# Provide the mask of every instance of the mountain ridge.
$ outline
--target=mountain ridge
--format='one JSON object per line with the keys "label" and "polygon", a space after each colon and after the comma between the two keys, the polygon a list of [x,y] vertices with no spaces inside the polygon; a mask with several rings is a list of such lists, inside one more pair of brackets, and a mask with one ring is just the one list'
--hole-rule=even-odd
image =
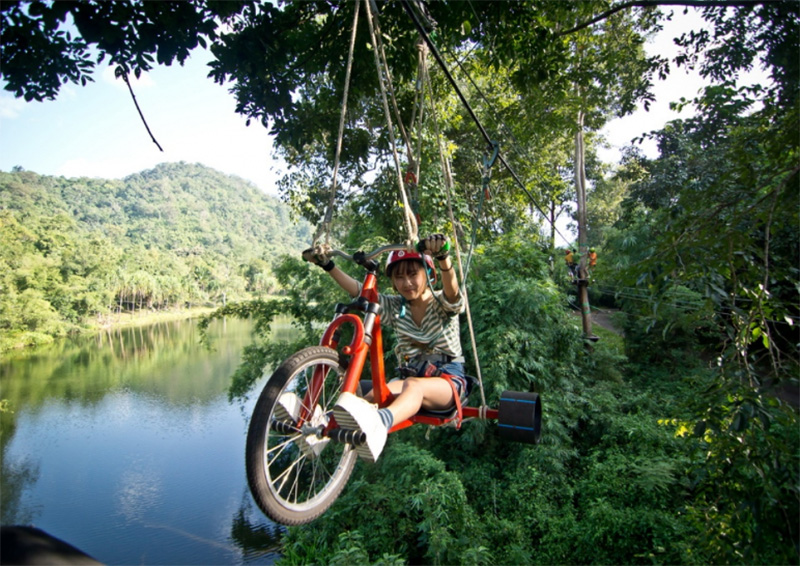
{"label": "mountain ridge", "polygon": [[54,177],[18,168],[0,174],[0,331],[4,334],[25,333],[57,335],[84,324],[91,318],[125,310],[159,310],[187,304],[217,303],[232,299],[246,299],[278,291],[272,272],[273,261],[283,254],[297,255],[309,243],[313,230],[307,222],[293,220],[289,207],[245,180],[199,164],[167,163],[118,179]]}

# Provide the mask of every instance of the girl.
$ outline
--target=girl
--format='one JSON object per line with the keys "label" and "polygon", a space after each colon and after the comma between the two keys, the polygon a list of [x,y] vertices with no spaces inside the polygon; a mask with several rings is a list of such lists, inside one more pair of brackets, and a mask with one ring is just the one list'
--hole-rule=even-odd
{"label": "girl", "polygon": [[[342,392],[333,412],[337,422],[344,428],[366,432],[367,444],[358,448],[359,456],[375,462],[384,447],[388,432],[394,422],[401,422],[417,414],[421,409],[439,411],[451,408],[455,401],[453,388],[448,381],[438,376],[442,373],[450,374],[460,396],[466,389],[458,316],[464,309],[464,303],[449,254],[446,236],[435,234],[423,240],[425,252],[395,251],[387,259],[386,272],[397,295],[379,295],[383,319],[395,329],[398,357],[405,366],[403,373],[411,377],[389,382],[388,386],[394,397],[390,405],[380,410],[366,399]],[[361,284],[335,266],[330,258],[313,249],[303,251],[303,258],[322,267],[352,298],[359,295]],[[427,281],[437,282],[432,255],[437,260],[441,273],[443,287],[441,291],[432,291]]]}

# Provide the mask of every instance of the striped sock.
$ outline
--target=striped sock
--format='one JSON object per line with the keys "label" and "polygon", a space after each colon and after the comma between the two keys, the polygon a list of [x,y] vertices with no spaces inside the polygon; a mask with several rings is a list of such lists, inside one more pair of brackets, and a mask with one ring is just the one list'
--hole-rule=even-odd
{"label": "striped sock", "polygon": [[383,423],[386,427],[387,430],[391,428],[393,424],[393,415],[388,408],[382,408],[378,410],[379,417],[380,416]]}

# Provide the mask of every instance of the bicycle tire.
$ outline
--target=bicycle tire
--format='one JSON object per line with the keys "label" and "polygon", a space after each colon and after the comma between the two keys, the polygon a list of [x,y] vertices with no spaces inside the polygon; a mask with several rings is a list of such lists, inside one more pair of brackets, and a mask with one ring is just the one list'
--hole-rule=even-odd
{"label": "bicycle tire", "polygon": [[309,523],[324,513],[340,495],[351,475],[357,456],[351,445],[328,440],[317,456],[309,455],[307,445],[305,454],[300,444],[309,436],[296,431],[287,433],[276,430],[273,418],[276,405],[281,394],[288,391],[294,392],[302,399],[309,382],[309,377],[316,367],[325,369],[324,384],[317,405],[321,408],[317,415],[326,415],[333,407],[341,391],[345,371],[335,350],[322,346],[313,346],[299,351],[288,358],[275,370],[262,391],[256,405],[249,425],[246,446],[246,465],[248,484],[256,502],[263,512],[274,521],[288,526]]}

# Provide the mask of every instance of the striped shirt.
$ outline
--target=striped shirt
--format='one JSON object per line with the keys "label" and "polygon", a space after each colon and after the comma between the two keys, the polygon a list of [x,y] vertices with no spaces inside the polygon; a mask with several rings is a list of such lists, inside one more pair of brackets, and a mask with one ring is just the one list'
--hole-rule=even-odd
{"label": "striped shirt", "polygon": [[389,295],[379,294],[379,302],[382,308],[382,321],[394,328],[398,343],[396,352],[401,361],[422,354],[444,354],[454,357],[462,356],[460,337],[459,314],[466,310],[462,294],[455,303],[450,303],[442,290],[433,291],[434,297],[429,304],[420,326],[414,322],[408,305],[404,316],[400,316],[403,299],[401,295]]}

